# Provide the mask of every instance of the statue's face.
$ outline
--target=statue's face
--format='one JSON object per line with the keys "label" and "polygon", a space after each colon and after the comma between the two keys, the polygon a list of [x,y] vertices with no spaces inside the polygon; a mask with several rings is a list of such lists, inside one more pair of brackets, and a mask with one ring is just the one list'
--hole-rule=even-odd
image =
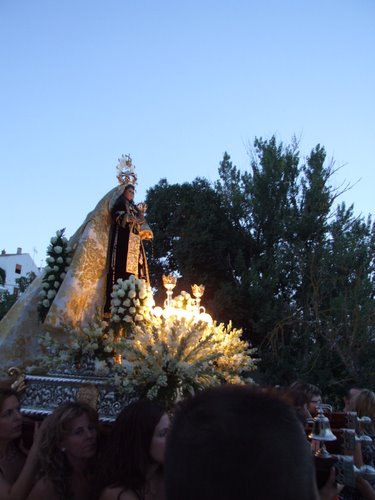
{"label": "statue's face", "polygon": [[124,196],[128,201],[132,201],[134,198],[134,188],[131,186],[130,186],[126,188],[124,192]]}

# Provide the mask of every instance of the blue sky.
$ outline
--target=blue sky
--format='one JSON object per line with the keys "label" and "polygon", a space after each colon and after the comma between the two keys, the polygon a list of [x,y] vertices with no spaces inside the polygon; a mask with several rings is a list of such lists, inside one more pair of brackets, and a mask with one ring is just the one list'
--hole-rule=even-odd
{"label": "blue sky", "polygon": [[136,200],[144,199],[146,190],[165,177],[170,183],[190,181],[199,175],[213,181],[217,179],[217,167],[226,150],[242,171],[249,167],[248,147],[256,137],[270,138],[274,133],[281,142],[289,143],[294,134],[299,138],[302,155],[307,155],[316,144],[321,143],[340,168],[333,180],[334,185],[359,181],[342,199],[355,205],[355,214],[375,213],[372,192],[375,179],[374,156],[375,79],[375,0],[269,0],[191,0],[186,2],[159,0],[0,0],[0,156],[2,215],[0,219],[0,247],[10,253],[21,247],[35,257],[37,265],[44,259],[46,247],[54,231],[66,226],[67,236],[71,236],[99,199],[116,184],[115,167],[121,153],[130,153],[137,168],[139,183]]}

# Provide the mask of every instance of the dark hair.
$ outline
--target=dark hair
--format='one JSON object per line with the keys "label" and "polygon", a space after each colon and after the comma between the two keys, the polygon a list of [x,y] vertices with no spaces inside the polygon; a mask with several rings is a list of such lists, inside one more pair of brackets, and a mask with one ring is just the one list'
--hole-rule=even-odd
{"label": "dark hair", "polygon": [[155,428],[166,411],[164,407],[155,401],[144,399],[132,403],[121,411],[114,424],[98,468],[98,476],[96,490],[99,494],[107,486],[121,486],[125,489],[130,489],[142,495],[146,482],[146,475],[152,460],[150,456],[150,446]]}
{"label": "dark hair", "polygon": [[312,396],[321,396],[321,390],[316,385],[308,383],[297,381],[293,383],[292,383],[290,387],[291,390],[295,390],[298,391],[305,393],[308,398],[309,402],[310,402]]}
{"label": "dark hair", "polygon": [[49,419],[48,424],[44,430],[40,443],[39,454],[40,469],[39,476],[47,479],[51,481],[59,498],[64,499],[69,498],[72,493],[72,485],[71,483],[72,469],[71,465],[65,454],[61,449],[61,442],[71,429],[70,427],[73,420],[84,414],[88,415],[90,423],[97,427],[98,423],[97,412],[90,406],[84,402],[76,401],[71,401],[62,404],[54,410]]}
{"label": "dark hair", "polygon": [[18,400],[19,398],[19,397],[16,391],[10,388],[0,388],[0,411],[2,410],[5,400],[12,396],[15,396]]}
{"label": "dark hair", "polygon": [[287,500],[311,500],[315,498],[314,473],[311,451],[301,425],[292,406],[285,402],[276,391],[245,386],[223,386],[205,391],[193,398],[182,403],[181,407],[176,411],[167,443],[165,468],[167,500],[226,500],[232,498],[239,500],[255,499],[260,500],[280,499]]}

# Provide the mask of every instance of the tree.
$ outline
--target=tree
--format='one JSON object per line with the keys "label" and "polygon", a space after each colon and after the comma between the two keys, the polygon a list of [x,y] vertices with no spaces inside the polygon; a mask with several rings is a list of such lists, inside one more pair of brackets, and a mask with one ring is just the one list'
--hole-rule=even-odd
{"label": "tree", "polygon": [[220,319],[225,319],[226,311],[233,306],[217,298],[217,294],[232,300],[236,297],[233,291],[228,291],[235,283],[233,267],[239,245],[236,245],[238,229],[232,226],[223,212],[220,194],[216,193],[207,180],[198,178],[191,183],[169,185],[166,180],[160,181],[158,185],[148,191],[146,201],[149,208],[147,214],[148,221],[154,232],[153,255],[150,259],[150,273],[153,286],[160,284],[162,274],[174,272],[182,277],[178,285],[186,290],[193,283],[204,283],[206,287],[205,300],[208,309]]}
{"label": "tree", "polygon": [[148,192],[148,218],[155,232],[154,256],[150,264],[160,284],[161,272],[177,271],[182,277],[183,285],[201,281],[208,286],[204,301],[215,318],[226,322],[231,319],[258,348],[261,359],[260,370],[265,382],[286,385],[297,379],[317,383],[328,396],[343,389],[348,382],[370,387],[375,380],[374,292],[375,236],[372,221],[354,216],[353,207],[334,206],[338,196],[349,187],[332,188],[331,181],[336,171],[333,162],[327,162],[324,148],[317,144],[303,163],[296,142],[285,146],[273,137],[269,140],[255,139],[248,172],[241,172],[232,162],[226,152],[219,166],[219,178],[213,186],[201,178],[189,183],[169,185],[165,179]]}
{"label": "tree", "polygon": [[4,285],[6,281],[6,271],[2,268],[0,268],[0,285]]}
{"label": "tree", "polygon": [[16,279],[16,283],[18,287],[17,293],[11,293],[7,290],[0,294],[0,320],[3,318],[17,300],[18,296],[26,291],[27,288],[30,284],[36,277],[35,273],[31,271],[26,276],[22,276]]}

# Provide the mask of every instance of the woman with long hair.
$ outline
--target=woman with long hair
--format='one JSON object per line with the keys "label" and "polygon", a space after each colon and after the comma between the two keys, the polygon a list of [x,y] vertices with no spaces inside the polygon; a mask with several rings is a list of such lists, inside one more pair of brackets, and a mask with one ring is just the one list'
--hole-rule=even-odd
{"label": "woman with long hair", "polygon": [[163,468],[166,438],[170,424],[168,415],[163,407],[154,401],[146,400],[140,400],[131,404],[122,410],[115,422],[111,434],[99,465],[96,490],[101,500],[164,500]]}
{"label": "woman with long hair", "polygon": [[362,417],[366,416],[372,418],[372,434],[374,434],[375,414],[375,393],[368,389],[361,389],[356,395],[353,399],[351,403],[351,410],[357,412],[358,417]]}
{"label": "woman with long hair", "polygon": [[95,410],[84,402],[68,402],[59,406],[50,417],[41,439],[39,456],[40,464],[39,479],[29,495],[28,500],[39,500],[43,498],[50,500],[88,500],[92,498],[90,488],[92,481],[93,460],[96,454],[97,446],[97,414]]}
{"label": "woman with long hair", "polygon": [[20,404],[17,393],[13,390],[9,388],[0,388],[0,499],[5,500],[11,499],[22,500],[26,497],[32,486],[35,475],[37,463],[37,457],[40,434],[39,424],[35,424],[33,444],[28,452],[22,447],[22,424],[23,420],[20,410]]}

